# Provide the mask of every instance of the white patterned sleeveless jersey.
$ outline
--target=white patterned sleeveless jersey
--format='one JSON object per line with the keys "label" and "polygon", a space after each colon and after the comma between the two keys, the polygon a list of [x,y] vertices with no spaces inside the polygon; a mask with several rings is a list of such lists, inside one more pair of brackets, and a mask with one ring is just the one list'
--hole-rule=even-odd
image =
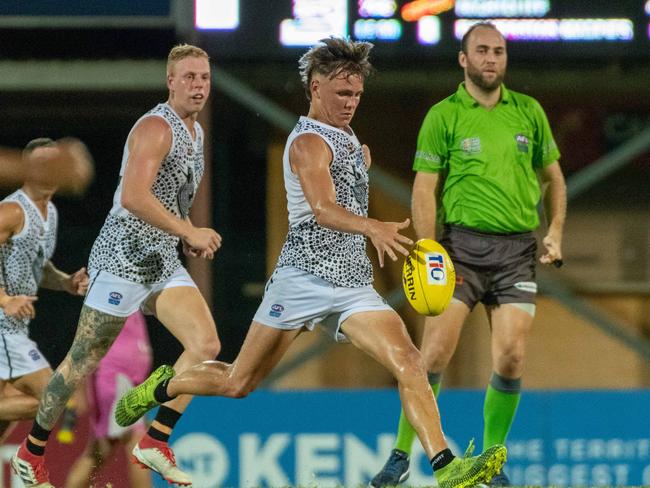
{"label": "white patterned sleeveless jersey", "polygon": [[[92,248],[89,260],[89,268],[105,271],[129,281],[144,284],[158,283],[167,279],[181,266],[177,249],[179,238],[145,222],[132,214],[121,205],[122,180],[120,179],[113,201],[113,206]],[[167,103],[161,103],[141,117],[134,127],[145,117],[162,117],[172,128],[172,142],[170,150],[161,164],[151,189],[152,193],[163,205],[169,211],[179,218],[187,218],[204,170],[203,141],[203,132],[199,123],[195,123],[196,138],[193,139],[186,125]],[[122,178],[129,155],[128,137],[124,149],[120,176]]]}
{"label": "white patterned sleeveless jersey", "polygon": [[[24,225],[20,232],[9,238],[7,242],[0,247],[0,284],[5,290],[8,295],[37,295],[38,288],[42,278],[44,266],[53,255],[56,245],[58,214],[53,203],[49,202],[47,208],[47,218],[45,219],[29,196],[20,189],[3,199],[3,202],[15,202],[22,208],[24,216]],[[6,316],[0,308],[0,333],[7,334],[23,333],[27,334],[30,320]]]}
{"label": "white patterned sleeveless jersey", "polygon": [[304,270],[337,286],[348,287],[360,287],[369,285],[373,281],[371,264],[367,255],[365,237],[361,235],[332,230],[317,224],[315,217],[303,193],[298,177],[291,169],[289,158],[289,150],[295,138],[303,134],[312,133],[322,138],[330,147],[333,157],[330,167],[330,173],[335,187],[337,204],[354,214],[366,217],[368,210],[368,175],[361,146],[355,135],[307,117],[301,117],[286,143],[283,160],[284,178],[287,195],[289,218],[289,231],[276,267],[289,266]]}

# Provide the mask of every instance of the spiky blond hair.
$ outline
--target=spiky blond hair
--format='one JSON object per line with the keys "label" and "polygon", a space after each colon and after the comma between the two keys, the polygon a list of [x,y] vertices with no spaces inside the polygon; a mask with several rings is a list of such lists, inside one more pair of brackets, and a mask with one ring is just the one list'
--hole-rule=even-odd
{"label": "spiky blond hair", "polygon": [[205,57],[209,62],[209,56],[206,51],[196,46],[188,44],[180,44],[173,47],[169,53],[167,61],[167,75],[171,74],[174,66],[177,62],[188,57]]}

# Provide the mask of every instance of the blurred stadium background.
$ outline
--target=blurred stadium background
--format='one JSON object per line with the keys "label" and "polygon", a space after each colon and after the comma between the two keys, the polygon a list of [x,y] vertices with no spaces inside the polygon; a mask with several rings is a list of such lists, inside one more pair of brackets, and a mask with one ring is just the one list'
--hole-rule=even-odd
{"label": "blurred stadium background", "polygon": [[[55,261],[65,271],[82,267],[113,199],[124,140],[135,119],[166,96],[165,57],[175,42],[194,42],[209,51],[214,66],[212,98],[200,119],[206,130],[208,171],[192,219],[216,228],[225,242],[215,261],[187,263],[212,307],[223,345],[222,360],[235,358],[287,230],[281,166],[284,139],[307,104],[297,72],[297,59],[307,46],[328,34],[347,35],[376,43],[373,59],[379,73],[366,83],[366,94],[353,124],[358,136],[372,148],[371,215],[397,221],[409,216],[411,166],[418,128],[429,106],[453,92],[463,76],[456,62],[459,35],[474,21],[494,18],[510,40],[507,86],[537,97],[548,114],[560,151],[570,194],[562,270],[539,270],[540,300],[529,347],[522,404],[511,435],[511,477],[517,484],[590,485],[650,485],[650,72],[650,1],[458,0],[453,10],[407,23],[399,12],[406,0],[94,0],[3,0],[0,4],[0,102],[3,119],[0,145],[21,146],[34,137],[74,135],[86,142],[96,161],[96,179],[83,199],[57,198],[62,223]],[[198,487],[295,484],[324,486],[365,484],[389,452],[399,406],[390,375],[350,346],[333,347],[321,333],[305,334],[265,384],[267,389],[241,402],[213,399],[196,401],[174,439],[180,464],[193,472]],[[487,323],[480,308],[466,325],[459,349],[444,379],[441,406],[444,428],[455,445],[463,446],[472,435],[480,437],[482,392],[490,372]],[[71,344],[81,300],[42,291],[32,335],[55,366]],[[400,282],[401,263],[375,273],[376,285],[404,316],[414,337],[420,334],[421,321],[404,303]],[[152,319],[149,325],[157,363],[174,361],[180,350],[173,338]],[[80,442],[72,448],[57,447],[50,461],[58,484]],[[116,488],[125,485],[122,458],[118,458],[105,478]],[[13,486],[5,462],[13,447],[2,448],[5,486]],[[424,463],[420,475],[416,465],[411,483],[426,482]]]}

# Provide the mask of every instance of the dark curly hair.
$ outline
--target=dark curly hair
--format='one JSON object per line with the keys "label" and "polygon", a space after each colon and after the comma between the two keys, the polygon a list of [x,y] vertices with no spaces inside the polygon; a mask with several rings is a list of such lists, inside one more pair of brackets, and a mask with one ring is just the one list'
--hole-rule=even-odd
{"label": "dark curly hair", "polygon": [[343,72],[349,75],[358,75],[365,79],[375,71],[368,58],[370,51],[374,47],[372,43],[360,41],[354,41],[348,38],[329,37],[321,40],[304,54],[299,60],[299,72],[308,100],[311,100],[310,83],[314,73],[327,76],[331,79]]}

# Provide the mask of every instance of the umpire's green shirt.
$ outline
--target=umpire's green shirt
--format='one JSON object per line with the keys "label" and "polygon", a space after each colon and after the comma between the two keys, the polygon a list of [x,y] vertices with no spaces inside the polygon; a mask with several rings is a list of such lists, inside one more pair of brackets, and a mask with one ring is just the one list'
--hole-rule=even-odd
{"label": "umpire's green shirt", "polygon": [[548,121],[540,104],[532,97],[501,87],[501,100],[489,111],[473,99],[462,82],[456,93],[433,106],[426,116],[420,130],[413,170],[427,172],[440,172],[444,180],[441,196],[444,222],[466,226],[487,232],[500,233],[526,232],[535,229],[539,224],[537,208],[541,193],[535,170],[545,167],[558,159],[560,154],[552,135]]}

